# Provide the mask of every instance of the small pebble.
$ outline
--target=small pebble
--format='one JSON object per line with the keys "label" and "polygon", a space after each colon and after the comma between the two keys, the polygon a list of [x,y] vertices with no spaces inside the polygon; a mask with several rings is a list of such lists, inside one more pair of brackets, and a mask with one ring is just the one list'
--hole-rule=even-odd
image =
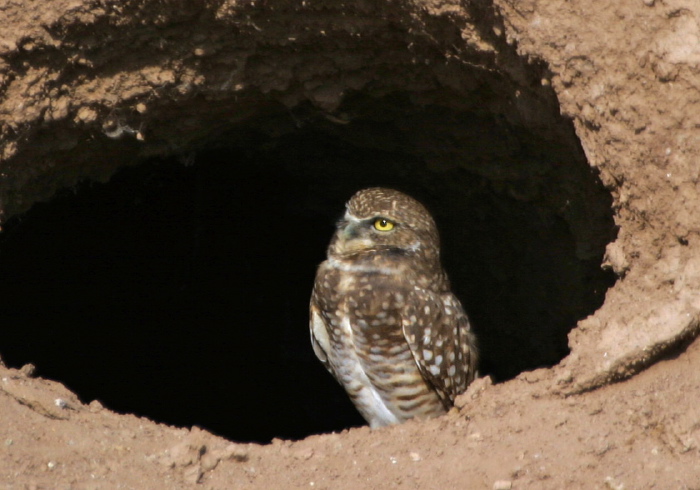
{"label": "small pebble", "polygon": [[512,481],[506,480],[500,480],[495,482],[493,486],[493,490],[511,490],[512,488]]}
{"label": "small pebble", "polygon": [[19,369],[20,373],[29,378],[34,377],[36,371],[36,367],[33,364],[29,363],[30,364],[26,364]]}
{"label": "small pebble", "polygon": [[89,405],[89,410],[94,413],[102,411],[104,408],[102,404],[97,400],[93,400]]}
{"label": "small pebble", "polygon": [[195,465],[188,468],[184,471],[183,476],[186,481],[190,483],[196,484],[200,482],[203,475],[202,471],[199,465]]}

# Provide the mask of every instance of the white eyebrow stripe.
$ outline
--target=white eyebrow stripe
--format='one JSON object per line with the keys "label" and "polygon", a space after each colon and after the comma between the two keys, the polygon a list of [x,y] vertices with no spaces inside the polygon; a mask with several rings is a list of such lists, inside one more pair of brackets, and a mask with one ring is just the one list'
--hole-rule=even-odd
{"label": "white eyebrow stripe", "polygon": [[354,215],[348,210],[345,214],[344,216],[344,220],[356,223],[362,221]]}

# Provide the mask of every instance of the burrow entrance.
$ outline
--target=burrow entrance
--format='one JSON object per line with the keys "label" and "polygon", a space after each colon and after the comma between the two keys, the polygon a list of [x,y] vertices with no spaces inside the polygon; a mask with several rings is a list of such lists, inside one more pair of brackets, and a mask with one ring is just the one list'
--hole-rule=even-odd
{"label": "burrow entrance", "polygon": [[531,111],[546,111],[557,124],[527,124],[507,117],[488,103],[479,108],[477,90],[469,100],[447,91],[428,100],[398,90],[381,96],[358,93],[348,96],[334,116],[324,115],[304,104],[214,132],[190,151],[120,170],[108,184],[84,183],[8,222],[0,239],[0,323],[3,331],[0,355],[13,368],[32,361],[42,376],[62,381],[86,402],[96,398],[113,410],[147,416],[157,421],[186,426],[197,424],[234,440],[266,442],[275,437],[294,438],[363,424],[342,390],[316,360],[309,345],[307,306],[314,275],[346,199],[359,188],[376,185],[395,187],[421,200],[433,213],[441,231],[445,266],[476,327],[482,354],[481,372],[502,381],[529,369],[554,365],[567,355],[567,332],[599,307],[615,278],[600,267],[606,244],[614,238],[611,199],[586,161],[569,121],[553,115],[553,100],[527,99]]}

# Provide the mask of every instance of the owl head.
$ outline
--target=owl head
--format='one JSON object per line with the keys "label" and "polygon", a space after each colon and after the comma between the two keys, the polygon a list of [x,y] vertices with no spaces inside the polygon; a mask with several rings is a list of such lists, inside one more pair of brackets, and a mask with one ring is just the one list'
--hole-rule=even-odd
{"label": "owl head", "polygon": [[383,188],[368,188],[358,192],[346,203],[346,212],[337,225],[337,230],[329,248],[329,255],[339,256],[350,255],[366,252],[380,252],[438,256],[439,238],[436,225],[426,208],[420,203],[407,195],[395,190]]}

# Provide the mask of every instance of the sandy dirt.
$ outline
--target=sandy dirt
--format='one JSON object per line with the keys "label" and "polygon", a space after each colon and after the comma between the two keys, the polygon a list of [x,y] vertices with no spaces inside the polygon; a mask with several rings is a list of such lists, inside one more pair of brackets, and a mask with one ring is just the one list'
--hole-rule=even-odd
{"label": "sandy dirt", "polygon": [[[694,0],[567,1],[423,2],[346,2],[342,8],[329,2],[31,1],[0,1],[0,211],[4,221],[84,178],[105,181],[121,166],[156,156],[181,155],[208,146],[229,129],[247,125],[274,135],[291,134],[304,124],[344,128],[353,117],[369,117],[363,102],[349,105],[343,96],[352,90],[378,97],[399,89],[411,94],[413,104],[437,103],[478,114],[494,113],[510,128],[523,129],[555,155],[577,146],[568,129],[557,129],[561,116],[571,121],[586,161],[611,197],[615,232],[602,260],[617,278],[598,309],[579,321],[568,335],[569,354],[554,367],[527,371],[502,384],[482,378],[457,400],[457,409],[440,419],[372,431],[362,428],[263,445],[236,443],[199,429],[167,427],[136,416],[111,412],[95,401],[85,405],[59,383],[34,377],[30,366],[20,370],[0,367],[0,482],[7,488],[240,488],[609,488],[700,488],[700,343],[694,340],[700,327],[700,164],[700,5]],[[601,203],[569,207],[569,198],[590,204],[598,192],[567,166],[553,185],[543,176],[557,174],[557,157],[519,167],[498,144],[465,166],[507,194],[562,213],[580,260],[594,260],[594,249],[610,239],[593,226]],[[443,134],[442,154],[412,150],[439,171],[459,156],[457,136]],[[283,121],[278,115],[299,106],[312,107],[306,120]],[[361,132],[343,135],[354,144],[372,146]],[[405,124],[415,135],[421,134],[420,124]],[[501,166],[486,163],[496,155],[506,163]]]}
{"label": "sandy dirt", "polygon": [[236,444],[195,428],[191,430],[158,425],[146,419],[112,413],[95,402],[84,406],[58,383],[29,378],[16,370],[2,369],[0,407],[4,416],[0,436],[3,465],[0,477],[7,488],[187,488],[198,482],[205,488],[510,488],[697,488],[700,472],[697,462],[700,439],[700,407],[694,400],[700,384],[700,344],[695,342],[684,352],[660,362],[634,378],[587,393],[564,398],[550,393],[556,386],[555,373],[548,369],[526,373],[508,383],[494,386],[482,378],[457,403],[462,408],[437,420],[377,430],[361,428],[334,434],[313,436],[298,442],[275,440],[270,445]]}

